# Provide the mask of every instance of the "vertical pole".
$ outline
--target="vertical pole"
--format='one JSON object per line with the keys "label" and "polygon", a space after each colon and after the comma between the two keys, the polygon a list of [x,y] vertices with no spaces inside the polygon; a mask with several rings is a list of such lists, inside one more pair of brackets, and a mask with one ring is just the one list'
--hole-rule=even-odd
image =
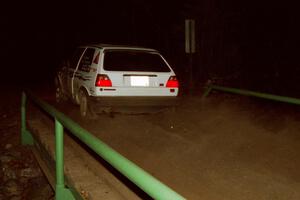
{"label": "vertical pole", "polygon": [[187,93],[191,94],[193,93],[194,85],[194,78],[195,78],[193,66],[193,54],[194,54],[196,50],[195,33],[195,20],[193,19],[186,19],[185,22],[185,51],[188,55],[188,69],[189,73],[188,74],[189,78],[188,87]]}
{"label": "vertical pole", "polygon": [[64,156],[63,147],[63,142],[64,144],[63,137],[63,127],[61,123],[56,119],[55,120],[55,129],[56,147],[56,189],[63,188],[64,188],[64,161],[63,154]]}
{"label": "vertical pole", "polygon": [[193,94],[194,86],[194,76],[193,61],[193,55],[191,52],[189,55],[189,71],[190,69],[189,74],[189,94],[191,95]]}
{"label": "vertical pole", "polygon": [[25,132],[26,128],[26,95],[23,91],[22,93],[21,106],[21,128],[22,140],[22,144],[23,142],[23,133]]}
{"label": "vertical pole", "polygon": [[65,187],[64,174],[64,147],[63,149],[64,143],[63,125],[56,119],[55,120],[55,131],[56,149],[55,153],[56,157],[56,180],[55,195],[55,199],[58,200],[73,200],[75,199],[73,195],[70,190]]}
{"label": "vertical pole", "polygon": [[28,130],[27,131],[26,124],[26,102],[27,98],[25,93],[23,92],[22,91],[21,106],[21,143],[24,145],[33,145],[33,140],[32,136]]}
{"label": "vertical pole", "polygon": [[190,39],[191,41],[190,35],[191,37],[190,30],[190,24],[191,24],[189,19],[186,19],[185,22],[185,53],[191,53],[191,44]]}
{"label": "vertical pole", "polygon": [[195,21],[196,20],[192,19],[190,21],[190,45],[191,47],[190,56],[189,60],[190,59],[189,63],[190,65],[190,86],[191,94],[193,94],[194,88],[195,73],[193,59],[194,56],[196,43],[195,42]]}

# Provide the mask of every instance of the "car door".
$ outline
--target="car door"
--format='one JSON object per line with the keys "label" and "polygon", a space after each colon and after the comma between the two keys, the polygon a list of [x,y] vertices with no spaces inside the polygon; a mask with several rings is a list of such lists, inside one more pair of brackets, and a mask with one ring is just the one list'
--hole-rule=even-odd
{"label": "car door", "polygon": [[70,61],[69,68],[68,66],[67,72],[67,76],[66,80],[67,84],[67,91],[70,96],[74,98],[74,84],[73,84],[75,76],[75,73],[81,58],[85,50],[85,48],[77,48],[72,57]]}
{"label": "car door", "polygon": [[[94,80],[92,79],[93,75],[95,72],[90,70],[93,68],[90,67],[95,66],[95,62],[93,62],[94,58],[95,50],[94,48],[87,48],[84,52],[82,57],[76,70],[73,82],[73,89],[74,94],[76,94],[82,86],[88,91],[90,91],[92,87],[91,86],[95,87],[94,86]],[[95,67],[93,69],[96,70]]]}

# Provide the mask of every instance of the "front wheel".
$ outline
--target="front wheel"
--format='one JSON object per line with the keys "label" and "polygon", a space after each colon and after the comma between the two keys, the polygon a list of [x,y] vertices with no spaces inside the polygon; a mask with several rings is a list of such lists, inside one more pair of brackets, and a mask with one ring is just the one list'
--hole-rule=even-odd
{"label": "front wheel", "polygon": [[55,99],[57,103],[60,103],[66,101],[66,97],[62,90],[61,86],[57,83],[55,85]]}

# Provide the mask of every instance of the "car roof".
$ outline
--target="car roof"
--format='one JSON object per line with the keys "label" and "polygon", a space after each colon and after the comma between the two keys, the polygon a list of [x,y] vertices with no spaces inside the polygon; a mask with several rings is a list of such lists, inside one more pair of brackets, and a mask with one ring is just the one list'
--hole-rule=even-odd
{"label": "car roof", "polygon": [[143,47],[130,45],[121,45],[109,44],[105,44],[99,43],[101,44],[93,44],[83,45],[80,47],[93,47],[100,48],[105,50],[106,49],[123,49],[138,50],[153,51],[158,52],[157,50],[150,48]]}

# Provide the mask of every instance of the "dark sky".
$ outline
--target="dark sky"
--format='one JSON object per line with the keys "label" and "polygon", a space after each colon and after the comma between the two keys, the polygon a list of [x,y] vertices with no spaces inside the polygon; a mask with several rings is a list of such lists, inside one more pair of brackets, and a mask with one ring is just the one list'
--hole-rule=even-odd
{"label": "dark sky", "polygon": [[[196,37],[197,41],[197,64],[205,69],[200,73],[207,73],[214,70],[232,73],[229,69],[249,70],[249,66],[257,65],[257,69],[267,72],[275,67],[284,68],[298,68],[299,64],[297,60],[299,37],[299,16],[296,4],[288,1],[282,2],[271,1],[205,0],[169,1],[156,1],[136,0],[124,1],[110,0],[108,1],[94,1],[68,2],[40,1],[32,3],[27,2],[12,2],[8,5],[1,5],[1,54],[3,62],[2,68],[9,72],[19,70],[21,78],[24,74],[32,78],[33,71],[38,71],[42,68],[51,75],[55,68],[63,57],[75,46],[81,43],[98,42],[102,43],[131,44],[152,47],[160,50],[182,71],[185,63],[184,42],[184,18],[195,18],[197,29]],[[252,70],[254,74],[258,70]]]}
{"label": "dark sky", "polygon": [[31,71],[39,70],[42,67],[48,70],[52,74],[52,70],[71,49],[79,44],[94,42],[103,43],[130,44],[155,47],[160,41],[161,30],[167,28],[165,24],[169,21],[177,17],[173,14],[178,11],[175,3],[171,9],[162,3],[157,6],[154,1],[152,3],[134,0],[128,1],[99,1],[63,2],[41,1],[32,3],[28,2],[11,2],[10,5],[3,5],[1,15],[1,53],[4,58],[6,70],[10,72],[17,68],[23,76],[24,73],[31,77]]}

